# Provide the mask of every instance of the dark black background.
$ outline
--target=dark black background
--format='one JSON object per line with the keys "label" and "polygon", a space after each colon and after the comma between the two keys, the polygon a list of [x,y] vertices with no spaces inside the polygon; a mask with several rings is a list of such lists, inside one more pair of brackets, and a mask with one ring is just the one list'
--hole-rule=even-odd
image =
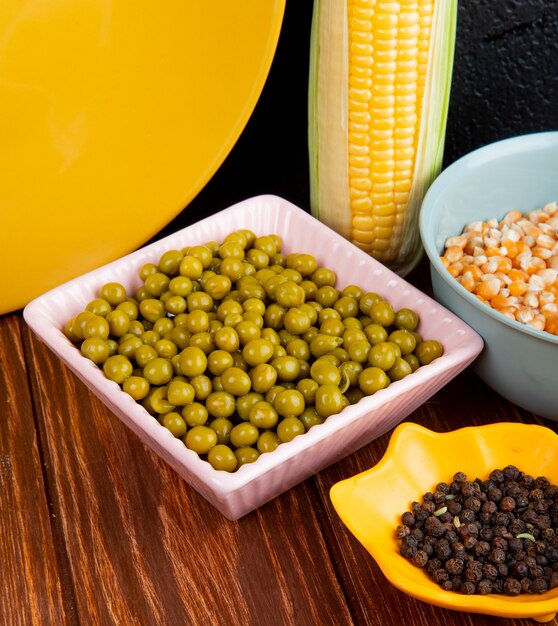
{"label": "dark black background", "polygon": [[[526,133],[558,129],[558,0],[460,0],[459,5],[454,70],[446,136],[444,167],[471,150],[500,139]],[[239,201],[258,194],[271,193],[284,197],[309,212],[308,154],[307,149],[307,95],[310,31],[313,0],[287,0],[282,29],[275,57],[266,83],[252,116],[235,146],[220,168],[199,194],[156,238],[170,233]]]}

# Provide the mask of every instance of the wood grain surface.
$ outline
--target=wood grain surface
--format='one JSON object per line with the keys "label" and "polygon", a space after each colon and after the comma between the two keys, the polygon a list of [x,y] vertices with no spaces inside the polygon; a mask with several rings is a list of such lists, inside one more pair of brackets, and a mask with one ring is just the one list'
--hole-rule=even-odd
{"label": "wood grain surface", "polygon": [[[386,451],[390,432],[236,522],[227,520],[191,488],[133,434],[28,330],[20,312],[0,317],[0,625],[5,626],[178,626],[440,626],[527,626],[531,620],[497,618],[440,609],[408,597],[388,583],[376,564],[340,521],[328,498],[331,485],[376,464]],[[557,430],[558,425],[522,411],[490,391],[470,370],[466,370],[407,418],[437,431],[507,420],[543,424]]]}

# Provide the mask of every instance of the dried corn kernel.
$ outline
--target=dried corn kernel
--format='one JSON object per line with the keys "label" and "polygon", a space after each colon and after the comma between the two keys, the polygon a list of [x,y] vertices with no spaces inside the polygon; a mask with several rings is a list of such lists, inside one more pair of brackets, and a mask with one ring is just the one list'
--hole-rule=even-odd
{"label": "dried corn kernel", "polygon": [[523,214],[517,210],[510,211],[499,222],[496,218],[469,223],[462,232],[447,239],[442,261],[452,276],[479,300],[508,317],[536,329],[558,335],[558,207],[556,203],[549,203],[545,207]]}

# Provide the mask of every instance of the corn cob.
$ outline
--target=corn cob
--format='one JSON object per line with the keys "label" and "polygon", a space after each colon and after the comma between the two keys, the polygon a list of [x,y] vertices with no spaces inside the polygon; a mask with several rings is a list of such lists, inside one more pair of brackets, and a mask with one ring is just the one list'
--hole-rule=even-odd
{"label": "corn cob", "polygon": [[309,138],[311,209],[315,216],[358,246],[402,275],[407,273],[414,267],[422,252],[417,224],[420,205],[429,186],[441,169],[454,49],[457,0],[316,0],[312,25],[309,91]]}

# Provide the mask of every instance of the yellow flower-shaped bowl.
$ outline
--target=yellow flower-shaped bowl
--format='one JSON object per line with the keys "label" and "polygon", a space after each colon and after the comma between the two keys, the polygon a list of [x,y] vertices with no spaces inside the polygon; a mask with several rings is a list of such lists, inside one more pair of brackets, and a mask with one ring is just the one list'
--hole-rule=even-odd
{"label": "yellow flower-shaped bowl", "polygon": [[444,608],[511,618],[529,617],[541,622],[551,621],[558,610],[558,587],[543,594],[523,594],[513,597],[495,594],[481,595],[467,595],[444,590],[435,583],[424,570],[415,566],[401,555],[395,533],[401,514],[407,510],[413,501],[422,501],[423,494],[433,489],[437,483],[450,480],[457,471],[465,472],[469,480],[476,478],[486,479],[492,470],[512,464],[531,476],[546,476],[552,484],[558,484],[558,435],[546,427],[513,423],[500,423],[477,427],[469,427],[446,433],[437,433],[412,423],[403,423],[395,429],[384,457],[374,468],[334,484],[330,493],[332,502],[342,521],[373,557],[389,581],[400,590],[418,599]]}

